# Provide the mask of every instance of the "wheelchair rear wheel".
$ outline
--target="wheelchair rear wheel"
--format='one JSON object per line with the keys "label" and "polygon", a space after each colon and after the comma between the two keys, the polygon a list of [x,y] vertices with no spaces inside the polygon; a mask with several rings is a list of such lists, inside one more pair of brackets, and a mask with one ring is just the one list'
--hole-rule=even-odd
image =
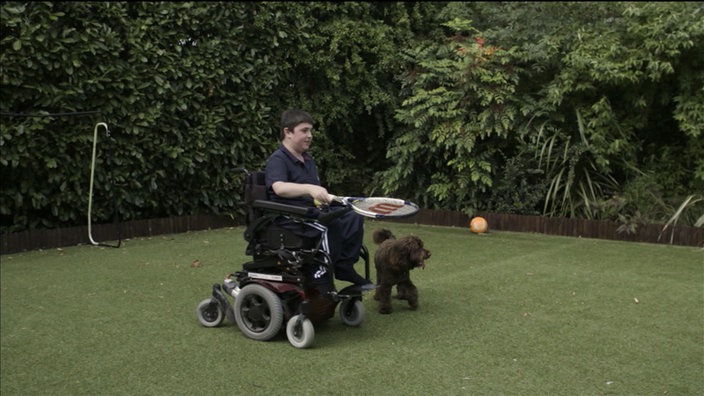
{"label": "wheelchair rear wheel", "polygon": [[315,335],[314,327],[310,319],[305,318],[301,318],[301,315],[295,315],[288,321],[286,329],[287,338],[292,345],[297,348],[309,348],[313,343]]}
{"label": "wheelchair rear wheel", "polygon": [[269,340],[278,335],[283,325],[283,305],[281,299],[271,290],[261,285],[253,283],[243,286],[240,291],[235,300],[234,309],[236,322],[240,330],[248,337],[253,339],[262,341]]}

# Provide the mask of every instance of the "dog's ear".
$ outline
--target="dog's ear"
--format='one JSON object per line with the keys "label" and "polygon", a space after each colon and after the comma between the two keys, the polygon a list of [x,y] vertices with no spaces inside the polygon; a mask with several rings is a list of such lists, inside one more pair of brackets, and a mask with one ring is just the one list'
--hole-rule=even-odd
{"label": "dog's ear", "polygon": [[385,245],[386,249],[385,253],[386,257],[386,267],[393,272],[398,272],[409,268],[409,256],[404,238],[398,240],[394,240]]}
{"label": "dog's ear", "polygon": [[409,269],[414,268],[419,265],[418,260],[424,250],[424,246],[423,242],[419,237],[415,236],[408,236],[403,239],[404,245],[403,249],[406,255],[407,259],[407,265]]}
{"label": "dog's ear", "polygon": [[413,252],[417,243],[412,240],[412,237],[404,237],[395,240],[390,248],[389,255],[389,263],[391,268],[396,271],[409,270],[412,266],[412,258]]}

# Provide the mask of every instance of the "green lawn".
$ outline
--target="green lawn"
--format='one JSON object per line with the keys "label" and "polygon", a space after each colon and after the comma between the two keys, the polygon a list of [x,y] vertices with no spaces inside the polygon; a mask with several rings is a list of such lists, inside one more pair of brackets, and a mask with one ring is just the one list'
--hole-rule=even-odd
{"label": "green lawn", "polygon": [[284,337],[266,343],[247,339],[229,322],[214,330],[198,325],[194,307],[210,294],[211,286],[246,261],[241,227],[124,241],[119,249],[82,246],[1,256],[0,291],[1,326],[0,395],[28,395],[500,395],[701,395],[704,388],[704,250],[698,248],[645,244],[503,232],[472,235],[467,229],[369,221],[365,238],[372,254],[371,229],[385,225],[399,236],[411,233],[422,237],[432,254],[425,270],[414,270],[411,274],[420,291],[420,310],[411,312],[398,300],[391,315],[378,315],[371,294],[365,295],[366,318],[360,328],[347,328],[335,317],[316,328],[315,345],[305,350],[293,348]]}

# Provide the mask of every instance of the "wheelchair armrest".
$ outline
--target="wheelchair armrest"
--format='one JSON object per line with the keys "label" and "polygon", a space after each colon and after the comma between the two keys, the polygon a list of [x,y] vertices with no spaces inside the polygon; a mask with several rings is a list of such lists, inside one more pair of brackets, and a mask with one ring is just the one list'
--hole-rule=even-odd
{"label": "wheelchair armrest", "polygon": [[253,207],[262,209],[268,212],[290,215],[295,215],[300,217],[317,218],[319,214],[319,210],[313,207],[306,207],[284,204],[276,202],[263,200],[255,200],[252,204]]}
{"label": "wheelchair armrest", "polygon": [[294,216],[318,221],[323,224],[326,224],[343,215],[353,208],[347,206],[339,210],[324,212],[314,207],[306,207],[284,204],[276,202],[263,200],[255,200],[252,204],[253,207],[261,209],[268,212]]}

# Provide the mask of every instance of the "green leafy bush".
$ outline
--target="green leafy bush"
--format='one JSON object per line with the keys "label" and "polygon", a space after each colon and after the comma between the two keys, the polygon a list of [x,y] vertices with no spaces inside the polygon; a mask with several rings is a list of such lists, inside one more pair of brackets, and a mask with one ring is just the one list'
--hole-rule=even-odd
{"label": "green leafy bush", "polygon": [[[292,2],[4,2],[0,7],[0,122],[0,178],[0,227],[2,232],[79,225],[85,223],[95,124],[105,122],[111,134],[99,130],[92,220],[110,222],[115,204],[123,220],[205,213],[238,215],[242,175],[232,172],[233,167],[260,168],[277,143],[277,119],[284,108],[306,108],[316,118],[314,153],[325,185],[338,194],[387,194],[412,199],[424,207],[463,210],[498,210],[515,213],[666,221],[686,197],[704,190],[704,145],[701,138],[704,113],[704,6],[698,3],[638,3]],[[663,202],[656,210],[633,193],[645,174]],[[77,112],[82,116],[26,116]]]}

